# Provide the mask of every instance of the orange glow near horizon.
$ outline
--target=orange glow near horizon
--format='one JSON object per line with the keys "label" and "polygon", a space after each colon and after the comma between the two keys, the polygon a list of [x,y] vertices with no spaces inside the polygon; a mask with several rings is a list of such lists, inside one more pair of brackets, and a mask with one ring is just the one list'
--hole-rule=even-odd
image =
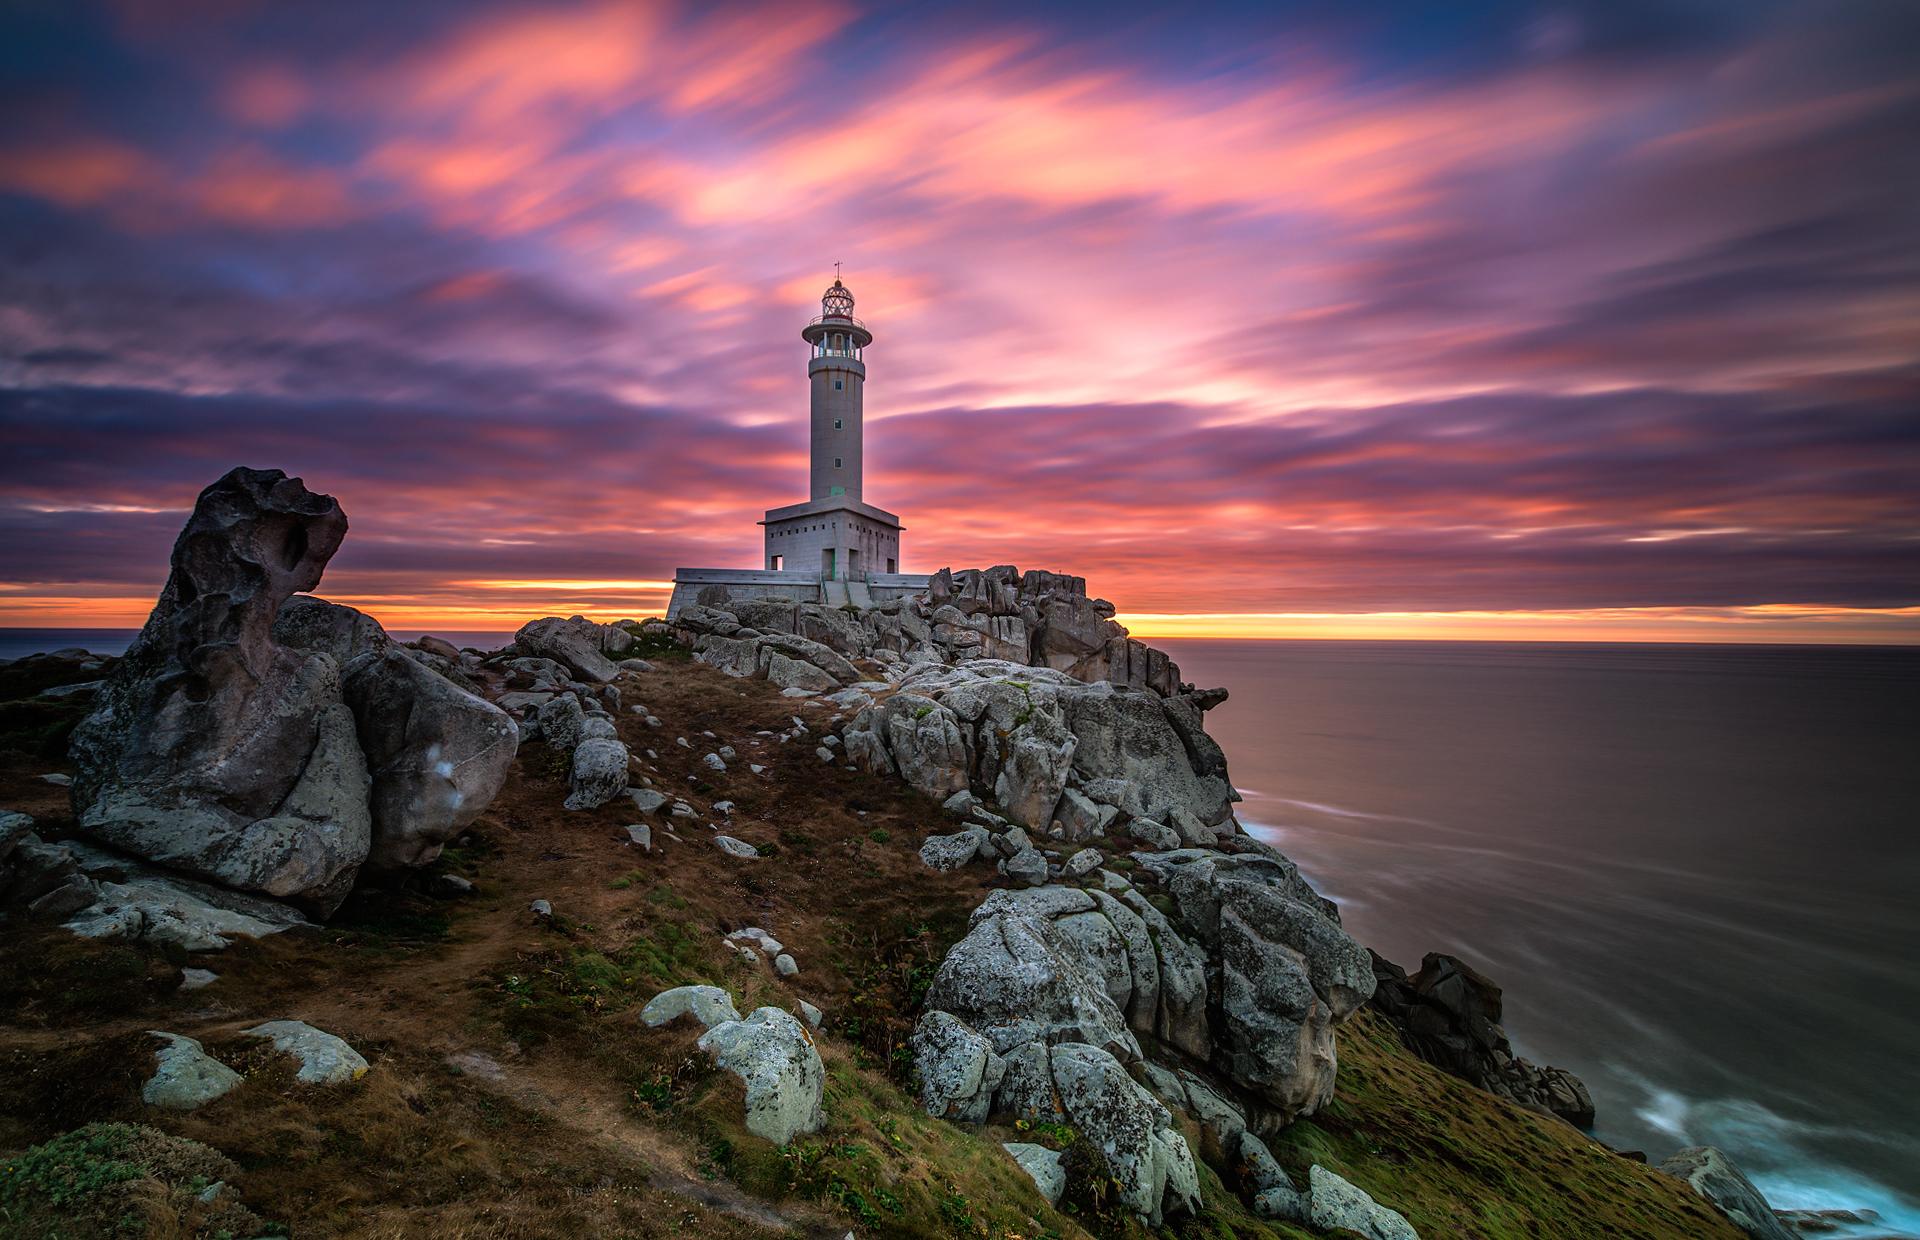
{"label": "orange glow near horizon", "polygon": [[[1527,611],[1417,611],[1258,613],[1119,613],[1116,618],[1138,639],[1380,640],[1920,645],[1920,608],[1852,609],[1783,605],[1739,608],[1635,608]],[[530,620],[549,615],[578,615],[601,622],[664,615],[672,585],[664,581],[528,581],[462,581],[474,594],[459,601],[319,591],[323,598],[367,612],[393,632],[512,632]],[[137,629],[145,622],[153,600],[143,597],[88,597],[47,594],[10,598],[0,592],[0,628],[76,628]]]}

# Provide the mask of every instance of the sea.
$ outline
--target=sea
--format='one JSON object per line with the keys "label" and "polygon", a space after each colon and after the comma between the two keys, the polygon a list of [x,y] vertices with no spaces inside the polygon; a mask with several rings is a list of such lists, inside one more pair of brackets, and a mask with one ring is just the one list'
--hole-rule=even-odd
{"label": "sea", "polygon": [[[1412,971],[1427,951],[1458,955],[1504,988],[1506,1029],[1522,1056],[1576,1071],[1595,1095],[1598,1138],[1658,1161],[1687,1144],[1722,1146],[1780,1209],[1876,1211],[1880,1223],[1853,1235],[1920,1237],[1920,647],[1161,640],[1191,682],[1231,690],[1207,724],[1227,753],[1245,827],[1289,855],[1340,909],[1352,935]],[[0,659],[65,646],[117,654],[131,630],[0,630]],[[511,640],[505,633],[440,633],[457,644],[493,648]]]}

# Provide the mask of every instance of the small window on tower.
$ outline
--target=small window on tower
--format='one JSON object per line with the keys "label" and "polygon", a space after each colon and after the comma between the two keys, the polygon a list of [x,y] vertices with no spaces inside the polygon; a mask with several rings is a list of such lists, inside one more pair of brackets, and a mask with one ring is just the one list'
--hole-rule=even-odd
{"label": "small window on tower", "polygon": [[842,458],[835,458],[834,463],[835,468],[842,468]]}
{"label": "small window on tower", "polygon": [[842,419],[835,419],[834,424],[834,430],[843,429],[843,423]]}
{"label": "small window on tower", "polygon": [[843,390],[843,380],[835,379],[834,386],[836,390]]}

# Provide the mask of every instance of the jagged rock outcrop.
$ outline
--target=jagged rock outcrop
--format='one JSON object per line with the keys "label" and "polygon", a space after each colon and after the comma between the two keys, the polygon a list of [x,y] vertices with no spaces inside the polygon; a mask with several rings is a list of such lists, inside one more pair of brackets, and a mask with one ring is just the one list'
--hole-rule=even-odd
{"label": "jagged rock outcrop", "polygon": [[[682,609],[670,627],[702,659],[735,675],[768,677],[771,660],[761,652],[768,637],[791,637],[853,660],[865,659],[895,667],[989,659],[1059,671],[1084,682],[1104,682],[1151,691],[1163,697],[1196,696],[1199,711],[1225,698],[1221,690],[1199,695],[1179,680],[1179,669],[1166,654],[1128,636],[1106,600],[1087,597],[1083,577],[1000,566],[984,570],[941,570],[922,594],[853,612],[815,603],[731,599],[724,590],[702,591],[695,606]],[[852,667],[836,667],[788,649],[786,658],[810,665],[845,684],[853,683]],[[777,674],[807,681],[794,686],[810,689],[824,681],[783,661]]]}
{"label": "jagged rock outcrop", "polygon": [[1058,822],[1065,838],[1089,839],[1126,818],[1163,819],[1178,813],[1188,816],[1209,845],[1236,833],[1230,808],[1237,799],[1215,747],[1196,762],[1194,748],[1175,721],[1198,715],[1186,701],[1106,683],[1085,684],[1064,673],[984,659],[955,665],[927,664],[904,672],[891,696],[860,711],[845,730],[847,752],[854,762],[875,773],[893,774],[930,796],[943,799],[967,789],[1013,822],[1045,832]]}
{"label": "jagged rock outcrop", "polygon": [[1590,1128],[1594,1121],[1594,1103],[1583,1081],[1565,1069],[1537,1066],[1515,1055],[1502,1025],[1502,989],[1456,957],[1431,952],[1423,958],[1421,971],[1410,977],[1398,966],[1371,952],[1376,985],[1370,1004],[1394,1026],[1409,1049],[1428,1062],[1479,1087],[1535,1110],[1555,1115],[1580,1128]]}
{"label": "jagged rock outcrop", "polygon": [[370,780],[332,657],[282,646],[271,633],[279,609],[293,594],[313,589],[348,527],[338,504],[277,471],[236,469],[203,491],[172,552],[172,571],[152,614],[72,738],[73,795],[79,826],[91,836],[127,852],[235,888],[285,898],[325,915],[343,899],[371,845]]}
{"label": "jagged rock outcrop", "polygon": [[1378,1203],[1366,1192],[1339,1176],[1318,1165],[1310,1167],[1310,1187],[1305,1199],[1307,1220],[1320,1229],[1352,1232],[1368,1240],[1420,1240],[1417,1232],[1402,1214]]}
{"label": "jagged rock outcrop", "polygon": [[[423,864],[486,806],[503,781],[515,742],[511,721],[388,639],[375,622],[355,610],[296,596],[315,587],[348,526],[338,503],[275,470],[235,469],[203,491],[172,552],[170,577],[144,628],[107,678],[72,740],[74,807],[81,832],[135,860],[232,889],[285,901],[324,917],[343,900],[363,865],[391,868]],[[177,938],[203,914],[189,909],[180,932],[143,872],[140,892],[113,894],[99,914],[82,919],[93,932]]]}

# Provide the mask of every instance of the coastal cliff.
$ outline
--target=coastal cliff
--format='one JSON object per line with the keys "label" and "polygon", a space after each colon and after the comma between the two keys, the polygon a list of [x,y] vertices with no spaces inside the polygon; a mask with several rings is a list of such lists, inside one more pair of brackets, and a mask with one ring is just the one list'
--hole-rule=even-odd
{"label": "coastal cliff", "polygon": [[1705,1237],[1772,1234],[1721,1165],[1667,1175],[1586,1136],[1592,1103],[1572,1075],[1512,1058],[1495,987],[1460,961],[1435,956],[1412,978],[1368,953],[1289,859],[1240,830],[1227,762],[1203,721],[1227,693],[1183,683],[1171,659],[1128,636],[1078,577],[1006,568],[938,574],[926,594],[862,611],[705,596],[673,623],[540,618],[497,652],[393,640],[364,614],[309,596],[347,525],[338,505],[271,471],[235,471],[202,496],[148,627],[122,660],[68,652],[0,666],[0,1009],[0,1235],[406,1235],[1084,1235]]}

